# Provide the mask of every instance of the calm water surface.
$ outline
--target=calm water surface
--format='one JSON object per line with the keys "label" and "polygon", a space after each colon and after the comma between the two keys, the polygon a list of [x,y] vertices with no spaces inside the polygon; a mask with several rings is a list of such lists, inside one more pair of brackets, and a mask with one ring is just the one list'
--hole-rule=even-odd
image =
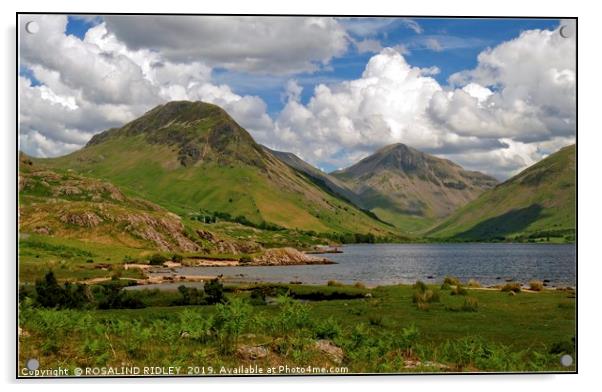
{"label": "calm water surface", "polygon": [[473,278],[484,284],[502,283],[506,278],[525,283],[532,279],[549,280],[549,286],[575,285],[576,259],[576,246],[572,244],[555,245],[551,244],[358,244],[343,246],[343,253],[324,255],[339,264],[325,265],[239,267],[185,267],[178,269],[179,273],[190,275],[210,275],[223,274],[225,278],[236,281],[281,282],[299,281],[308,284],[323,284],[330,280],[335,280],[346,283],[353,283],[359,281],[371,286],[385,284],[412,283],[417,280],[432,281],[440,281],[447,275],[456,276],[463,280]]}

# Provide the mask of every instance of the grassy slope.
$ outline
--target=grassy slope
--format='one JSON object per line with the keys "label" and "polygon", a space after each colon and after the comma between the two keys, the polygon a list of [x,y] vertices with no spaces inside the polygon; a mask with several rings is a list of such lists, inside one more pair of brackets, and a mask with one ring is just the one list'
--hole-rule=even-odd
{"label": "grassy slope", "polygon": [[427,236],[435,238],[452,238],[464,240],[481,240],[499,237],[514,238],[518,236],[562,237],[566,235],[571,236],[575,229],[576,207],[576,149],[574,145],[564,148],[525,170],[519,174],[485,193],[477,199],[459,210],[444,222],[428,232]]}
{"label": "grassy slope", "polygon": [[495,184],[495,179],[477,172],[467,171],[450,161],[426,154],[401,144],[387,146],[348,168],[331,173],[331,175],[355,191],[363,206],[376,214],[378,218],[391,223],[405,232],[418,233],[451,214],[456,209],[473,200],[484,191]]}
{"label": "grassy slope", "polygon": [[200,162],[193,166],[185,167],[178,163],[176,148],[168,145],[148,143],[143,135],[122,137],[113,137],[63,157],[39,161],[58,170],[75,170],[88,176],[106,179],[121,187],[126,194],[144,197],[175,213],[183,215],[204,210],[227,212],[234,216],[242,215],[255,222],[265,221],[286,227],[323,232],[371,232],[377,235],[391,235],[390,227],[371,218],[350,204],[326,193],[302,175],[276,159],[267,162],[268,170],[261,170],[250,164],[234,161],[228,164],[215,161]]}

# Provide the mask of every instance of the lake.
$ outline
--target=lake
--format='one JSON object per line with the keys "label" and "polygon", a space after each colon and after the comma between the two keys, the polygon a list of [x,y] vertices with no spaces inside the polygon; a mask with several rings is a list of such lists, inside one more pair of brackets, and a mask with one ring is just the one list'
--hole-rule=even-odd
{"label": "lake", "polygon": [[225,278],[232,281],[253,282],[284,282],[298,281],[307,284],[324,284],[331,279],[345,283],[361,282],[370,286],[387,284],[410,283],[420,280],[427,282],[440,281],[447,275],[457,276],[463,281],[473,278],[486,285],[499,284],[510,278],[526,284],[530,279],[549,280],[549,286],[576,286],[576,244],[510,244],[358,244],[342,246],[343,253],[324,255],[338,264],[324,265],[234,267],[183,267],[178,269],[179,273],[187,275],[212,275],[223,274]]}

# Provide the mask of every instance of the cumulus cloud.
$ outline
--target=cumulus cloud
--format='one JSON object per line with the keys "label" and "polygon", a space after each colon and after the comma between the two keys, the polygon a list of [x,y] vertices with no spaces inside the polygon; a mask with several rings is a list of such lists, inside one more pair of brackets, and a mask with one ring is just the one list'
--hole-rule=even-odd
{"label": "cumulus cloud", "polygon": [[295,152],[317,165],[343,167],[389,143],[402,142],[423,150],[448,157],[470,168],[482,170],[504,179],[565,145],[574,142],[576,129],[575,50],[574,38],[562,38],[557,30],[527,30],[518,37],[481,53],[476,68],[452,75],[449,86],[442,86],[430,76],[436,69],[411,67],[397,50],[386,48],[370,59],[361,78],[336,84],[317,86],[309,102],[304,105],[295,100],[289,101],[276,120],[272,145]]}
{"label": "cumulus cloud", "polygon": [[346,30],[336,19],[327,17],[302,17],[196,16],[121,16],[114,15],[103,17],[109,29],[132,50],[149,48],[160,52],[168,59],[175,62],[190,62],[200,58],[211,66],[218,66],[233,70],[260,73],[292,74],[304,71],[315,71],[335,57],[345,53],[349,42]]}
{"label": "cumulus cloud", "polygon": [[266,113],[266,105],[259,97],[237,95],[226,85],[212,83],[211,67],[199,61],[180,63],[173,62],[157,52],[146,49],[131,50],[122,42],[102,23],[88,30],[83,40],[71,35],[66,35],[67,17],[58,15],[28,16],[28,20],[35,19],[42,28],[38,34],[32,35],[21,31],[20,64],[29,69],[41,85],[35,85],[26,77],[19,77],[20,101],[20,147],[27,153],[38,156],[54,156],[61,155],[79,148],[87,142],[93,134],[111,127],[121,126],[158,104],[173,100],[202,100],[220,105],[245,127],[251,131],[261,133],[272,126],[272,120]]}

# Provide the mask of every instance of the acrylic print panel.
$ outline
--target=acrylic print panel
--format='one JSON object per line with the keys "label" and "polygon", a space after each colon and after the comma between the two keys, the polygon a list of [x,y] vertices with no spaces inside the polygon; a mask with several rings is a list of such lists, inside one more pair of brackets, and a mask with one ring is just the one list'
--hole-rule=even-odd
{"label": "acrylic print panel", "polygon": [[576,372],[576,61],[577,27],[575,19],[517,18],[157,15],[26,14],[18,14],[18,288],[18,377],[201,376]]}

